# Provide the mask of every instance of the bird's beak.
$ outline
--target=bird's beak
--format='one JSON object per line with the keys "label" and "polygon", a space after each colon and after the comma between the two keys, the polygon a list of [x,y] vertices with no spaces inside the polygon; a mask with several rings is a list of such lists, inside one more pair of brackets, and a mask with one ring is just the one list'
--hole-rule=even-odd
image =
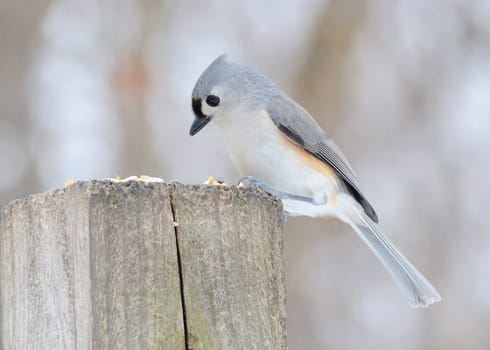
{"label": "bird's beak", "polygon": [[193,136],[196,134],[209,123],[210,119],[206,117],[198,116],[196,116],[191,126],[190,131],[190,135]]}
{"label": "bird's beak", "polygon": [[191,126],[190,131],[190,135],[193,136],[196,134],[209,123],[210,119],[210,118],[203,114],[202,110],[201,99],[196,98],[192,100],[192,108],[195,115],[195,117],[194,121]]}

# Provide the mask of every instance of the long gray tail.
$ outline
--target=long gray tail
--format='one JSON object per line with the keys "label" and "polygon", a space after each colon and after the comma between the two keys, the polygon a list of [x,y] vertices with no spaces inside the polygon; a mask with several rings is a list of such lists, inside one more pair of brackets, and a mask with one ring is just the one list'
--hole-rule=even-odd
{"label": "long gray tail", "polygon": [[367,244],[390,274],[397,285],[409,303],[413,307],[425,307],[441,300],[440,296],[436,290],[431,284],[402,254],[382,233],[365,213],[356,208],[354,212],[359,217],[353,220],[348,220],[348,222],[362,239]]}

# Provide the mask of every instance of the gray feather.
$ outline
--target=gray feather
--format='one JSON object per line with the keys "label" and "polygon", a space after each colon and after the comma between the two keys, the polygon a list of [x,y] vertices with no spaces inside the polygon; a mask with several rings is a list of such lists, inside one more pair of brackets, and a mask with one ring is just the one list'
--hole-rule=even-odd
{"label": "gray feather", "polygon": [[441,297],[433,286],[427,280],[402,254],[374,224],[370,220],[366,215],[358,212],[358,221],[361,223],[349,222],[356,232],[370,248],[387,270],[409,303],[413,307],[425,307],[432,303],[440,301]]}
{"label": "gray feather", "polygon": [[228,61],[223,54],[217,58],[203,73],[195,85],[192,95],[193,99],[201,99],[210,94],[213,87],[225,85],[226,89],[224,93],[229,93],[222,99],[230,104],[247,106],[252,111],[265,110],[276,126],[290,140],[333,168],[345,184],[348,191],[364,209],[366,213],[373,221],[378,222],[378,218],[373,208],[362,193],[356,176],[347,159],[334,142],[327,135],[308,112],[292,99],[268,78],[247,66]]}
{"label": "gray feather", "polygon": [[[225,125],[228,121],[225,116],[240,118],[240,127],[237,132],[256,132],[257,128],[247,128],[249,118],[265,111],[277,127],[289,140],[334,169],[342,183],[342,190],[337,206],[347,205],[344,208],[340,207],[338,214],[339,219],[348,222],[384,265],[412,306],[425,306],[441,299],[434,288],[408,261],[379,230],[374,223],[378,221],[375,211],[362,194],[355,174],[344,155],[305,109],[291,99],[278,87],[266,77],[246,66],[227,61],[224,56],[219,56],[204,72],[198,80],[192,93],[193,107],[196,116],[219,121]],[[207,108],[204,115],[202,107],[210,94],[216,94],[222,100],[219,110],[211,110]],[[303,197],[291,194],[282,198],[305,205],[309,202]],[[256,136],[253,134],[247,134],[243,136]],[[316,207],[321,207],[311,202]]]}
{"label": "gray feather", "polygon": [[267,112],[274,123],[291,141],[300,146],[320,160],[331,166],[345,183],[349,191],[365,210],[368,215],[373,221],[378,222],[378,219],[374,209],[366,199],[362,193],[356,176],[346,157],[334,142],[327,135],[307,111],[281,91],[281,93],[274,96],[267,105]]}

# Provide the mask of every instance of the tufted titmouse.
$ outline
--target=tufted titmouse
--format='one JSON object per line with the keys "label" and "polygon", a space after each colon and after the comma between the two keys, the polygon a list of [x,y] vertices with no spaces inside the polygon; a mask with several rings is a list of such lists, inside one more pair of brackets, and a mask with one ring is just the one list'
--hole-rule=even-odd
{"label": "tufted titmouse", "polygon": [[257,185],[262,185],[281,198],[287,215],[304,215],[314,217],[335,217],[349,224],[370,248],[388,271],[412,307],[426,306],[442,299],[437,291],[381,232],[375,224],[379,221],[376,212],[362,193],[355,174],[342,152],[320,127],[306,110],[290,98],[277,86],[264,76],[249,67],[231,62],[221,55],[202,73],[192,92],[192,106],[195,118],[190,130],[190,135],[195,135],[210,121],[216,122],[222,130],[226,146],[232,161],[239,172]]}

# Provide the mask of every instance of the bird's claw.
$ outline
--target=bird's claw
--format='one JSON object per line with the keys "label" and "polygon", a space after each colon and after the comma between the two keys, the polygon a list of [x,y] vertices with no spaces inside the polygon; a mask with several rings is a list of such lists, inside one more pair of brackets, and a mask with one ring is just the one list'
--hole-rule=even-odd
{"label": "bird's claw", "polygon": [[[245,176],[240,179],[240,180],[238,184],[238,187],[248,188],[252,187],[256,187],[261,189],[268,193],[273,195],[278,198],[282,200],[285,195],[287,195],[287,194],[273,190],[268,186],[255,177],[251,176]],[[287,217],[288,215],[286,211],[283,211],[283,224],[287,224]]]}
{"label": "bird's claw", "polygon": [[274,194],[277,192],[273,190],[268,186],[263,183],[257,178],[253,176],[245,176],[240,179],[240,180],[238,184],[238,187],[250,188],[251,187],[257,187],[269,193]]}
{"label": "bird's claw", "polygon": [[244,188],[253,187],[257,187],[283,200],[287,199],[288,200],[292,200],[301,201],[309,203],[315,203],[314,199],[309,197],[290,193],[285,192],[277,191],[271,188],[265,184],[255,177],[251,176],[246,176],[241,178],[238,184],[238,187],[246,187]]}

